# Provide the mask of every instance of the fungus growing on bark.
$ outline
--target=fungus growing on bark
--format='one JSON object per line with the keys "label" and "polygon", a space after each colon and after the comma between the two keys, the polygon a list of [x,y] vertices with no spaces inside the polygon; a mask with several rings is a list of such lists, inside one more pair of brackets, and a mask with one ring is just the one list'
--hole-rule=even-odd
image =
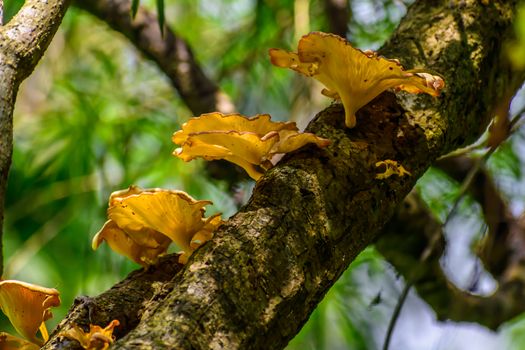
{"label": "fungus growing on bark", "polygon": [[[107,242],[113,250],[146,267],[155,263],[160,255],[165,253],[172,240],[185,252],[178,260],[184,263],[194,250],[212,237],[212,233],[222,222],[219,213],[206,219],[203,216],[205,211],[204,207],[213,202],[205,200],[197,201],[184,192],[180,191],[160,189],[142,189],[136,186],[131,186],[126,190],[117,191],[111,194],[109,201],[108,215],[109,219],[93,239],[93,249],[97,249],[103,241]],[[192,244],[195,236],[200,245]]]}
{"label": "fungus growing on bark", "polygon": [[[3,312],[8,318],[18,333],[30,341],[36,344],[41,345],[48,340],[49,336],[44,322],[52,317],[51,307],[55,307],[60,305],[59,292],[55,289],[51,288],[47,288],[32,284],[15,280],[4,280],[0,282],[0,307]],[[43,340],[36,337],[37,330],[40,330]]]}
{"label": "fungus growing on bark", "polygon": [[385,171],[376,175],[376,179],[385,179],[393,175],[397,175],[401,177],[402,177],[406,175],[410,176],[411,174],[410,172],[406,170],[403,166],[396,161],[388,159],[383,161],[379,161],[375,163],[375,166],[378,167],[384,166],[385,170]]}
{"label": "fungus growing on bark", "polygon": [[92,247],[95,251],[104,241],[116,252],[125,256],[144,267],[154,264],[157,262],[159,256],[165,253],[171,242],[169,238],[155,231],[145,228],[140,231],[124,230],[120,228],[114,220],[108,220],[103,226],[101,230],[94,236],[92,243]]}
{"label": "fungus growing on bark", "polygon": [[70,339],[77,340],[84,349],[91,350],[106,350],[114,340],[113,332],[114,328],[120,325],[119,320],[113,320],[104,328],[97,325],[90,325],[90,331],[86,332],[76,324],[73,324],[73,327],[60,333],[59,335]]}
{"label": "fungus growing on bark", "polygon": [[4,332],[0,332],[0,349],[5,350],[38,350],[40,347],[34,343],[28,341]]}
{"label": "fungus growing on bark", "polygon": [[185,161],[190,161],[198,157],[210,160],[225,159],[240,166],[247,171],[248,175],[258,181],[263,171],[273,167],[271,160],[275,154],[291,152],[311,142],[321,147],[327,146],[331,142],[310,133],[300,133],[294,122],[271,122],[269,114],[261,114],[251,118],[238,114],[224,114],[216,112],[201,115],[183,124],[182,129],[173,134],[172,141],[181,146],[174,151],[174,155]]}
{"label": "fungus growing on bark", "polygon": [[371,51],[362,51],[353,47],[344,39],[336,35],[319,32],[312,32],[302,37],[298,44],[298,53],[290,52],[280,49],[270,49],[269,54],[273,65],[285,68],[289,68],[302,74],[316,79],[326,86],[322,93],[327,96],[341,101],[345,109],[345,125],[351,129],[356,123],[355,113],[362,107],[388,88],[393,88],[413,93],[426,93],[437,97],[445,84],[442,78],[419,69],[405,71],[398,61],[381,57]]}

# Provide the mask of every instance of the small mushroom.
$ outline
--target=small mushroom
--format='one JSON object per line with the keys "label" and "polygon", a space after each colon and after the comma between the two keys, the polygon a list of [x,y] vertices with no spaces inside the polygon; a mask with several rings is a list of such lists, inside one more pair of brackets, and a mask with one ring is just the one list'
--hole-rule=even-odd
{"label": "small mushroom", "polygon": [[114,220],[108,220],[103,226],[101,230],[94,236],[92,243],[92,247],[95,251],[104,241],[116,252],[127,257],[133,261],[145,267],[156,263],[160,255],[166,253],[167,249],[171,242],[170,238],[152,230],[145,228],[140,231],[126,231],[120,228]]}
{"label": "small mushroom", "polygon": [[384,167],[385,171],[376,175],[376,179],[386,179],[393,175],[397,175],[400,177],[407,176],[411,176],[411,173],[404,168],[403,165],[394,160],[386,159],[387,160],[375,162],[375,167]]}
{"label": "small mushroom", "polygon": [[271,159],[275,154],[291,152],[311,142],[321,147],[329,145],[329,140],[320,138],[310,133],[300,133],[294,122],[272,122],[269,115],[263,114],[250,118],[237,114],[224,114],[216,112],[202,115],[191,119],[182,126],[182,130],[175,132],[172,138],[173,142],[181,146],[174,151],[174,155],[185,161],[189,161],[199,157],[209,160],[224,159],[240,166],[246,170],[249,176],[256,180],[260,178],[263,171],[272,167]]}
{"label": "small mushroom", "polygon": [[[30,341],[36,344],[41,345],[48,340],[48,333],[44,322],[52,317],[50,307],[55,307],[60,305],[59,292],[55,289],[51,288],[47,288],[32,284],[15,280],[4,280],[0,282],[0,307],[6,316],[7,316],[18,333]],[[37,330],[40,330],[43,340],[36,337]]]}
{"label": "small mushroom", "polygon": [[413,93],[426,93],[437,97],[445,84],[442,78],[419,69],[405,71],[397,60],[383,58],[372,52],[368,51],[364,52],[354,48],[344,39],[336,35],[319,32],[312,32],[302,37],[298,44],[298,53],[277,49],[270,49],[269,54],[273,65],[280,67],[289,68],[302,74],[316,79],[326,86],[323,94],[334,99],[341,100],[345,109],[345,125],[350,128],[354,127],[356,123],[355,113],[362,107],[388,88],[393,88]]}
{"label": "small mushroom", "polygon": [[222,223],[218,214],[207,219],[203,217],[205,211],[204,207],[213,202],[205,200],[197,201],[183,191],[159,189],[141,189],[136,186],[132,186],[128,189],[115,192],[110,196],[108,214],[109,219],[93,239],[93,248],[96,249],[105,240],[113,250],[146,267],[155,263],[160,255],[164,254],[172,241],[176,243],[188,257],[195,249],[191,244],[193,237],[204,229],[209,230],[210,234],[206,236],[208,241],[211,237],[211,233]]}
{"label": "small mushroom", "polygon": [[0,349],[5,350],[38,350],[40,347],[34,343],[28,341],[9,334],[4,332],[0,332]]}
{"label": "small mushroom", "polygon": [[106,350],[114,340],[113,332],[114,328],[120,325],[119,320],[112,320],[105,328],[95,325],[90,324],[90,328],[89,332],[85,332],[82,328],[75,324],[69,329],[60,333],[59,336],[66,337],[70,339],[77,340],[84,349],[89,350]]}

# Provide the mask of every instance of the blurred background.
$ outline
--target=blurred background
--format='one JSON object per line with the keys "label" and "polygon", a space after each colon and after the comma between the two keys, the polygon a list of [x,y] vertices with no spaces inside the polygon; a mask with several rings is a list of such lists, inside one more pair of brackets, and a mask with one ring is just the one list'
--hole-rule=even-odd
{"label": "blurred background", "polygon": [[[6,201],[4,251],[6,262],[4,278],[17,279],[61,290],[62,306],[54,311],[55,317],[47,323],[50,330],[63,318],[76,296],[97,294],[109,288],[139,266],[112,252],[105,244],[96,252],[91,249],[91,239],[105,221],[108,195],[112,192],[135,184],[145,187],[159,187],[184,190],[197,199],[210,199],[215,203],[206,210],[208,214],[221,211],[226,218],[236,212],[236,203],[226,182],[210,178],[200,161],[185,163],[172,156],[171,135],[192,115],[158,67],[145,59],[127,39],[87,13],[72,7],[37,69],[24,83],[18,96],[15,113],[15,145]],[[246,115],[269,112],[275,120],[295,120],[302,127],[331,101],[319,93],[321,86],[288,70],[273,68],[266,53],[272,47],[295,49],[298,38],[312,30],[330,31],[329,21],[323,0],[226,0],[213,2],[201,0],[167,0],[164,11],[167,25],[188,41],[204,70],[232,99],[238,111]],[[325,297],[301,332],[289,345],[288,349],[380,349],[394,308],[403,287],[403,278],[371,247],[362,253]],[[525,320],[522,316],[508,323],[497,334],[478,325],[437,321],[431,309],[412,290],[403,309],[392,339],[391,349],[417,350],[492,349],[525,349]],[[478,294],[489,294],[496,286],[472,253],[472,248],[486,230],[479,206],[466,197],[446,227],[448,246],[442,262],[451,279],[461,288],[469,288],[475,278]],[[389,37],[412,1],[390,0],[349,0],[347,39],[360,49],[377,49]],[[525,188],[523,178],[525,159],[525,130],[521,128],[502,144],[488,162],[497,183],[517,215],[525,210]],[[456,200],[460,185],[435,168],[431,169],[419,182],[418,189],[435,214],[443,220]],[[10,18],[21,5],[22,1],[6,0],[4,17]],[[248,181],[236,185],[236,194],[248,199],[252,184]],[[518,42],[513,50],[516,62],[525,62],[524,45]],[[511,115],[524,107],[524,94],[520,92],[513,102]],[[517,36],[525,39],[525,22],[522,18],[516,25]],[[12,331],[3,314],[0,319],[0,330]],[[140,3],[156,13],[155,1],[151,0]]]}

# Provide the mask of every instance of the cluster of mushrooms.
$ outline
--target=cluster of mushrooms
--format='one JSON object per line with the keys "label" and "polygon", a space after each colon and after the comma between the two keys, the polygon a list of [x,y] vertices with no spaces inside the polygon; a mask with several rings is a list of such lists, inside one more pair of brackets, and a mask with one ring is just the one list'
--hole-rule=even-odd
{"label": "cluster of mushrooms", "polygon": [[[173,242],[183,251],[179,256],[179,263],[186,264],[193,251],[212,238],[213,233],[222,222],[220,214],[204,217],[205,207],[213,202],[206,200],[196,200],[184,192],[157,188],[143,189],[131,185],[128,189],[113,192],[109,198],[108,219],[93,239],[92,245],[95,250],[105,241],[113,250],[146,268],[156,263]],[[344,39],[335,35],[318,32],[313,32],[300,38],[297,53],[274,48],[269,51],[272,64],[279,67],[288,68],[319,81],[326,87],[321,93],[342,103],[345,110],[345,125],[352,129],[356,124],[355,112],[387,89],[402,90],[412,93],[426,93],[436,97],[445,85],[442,78],[419,69],[405,71],[398,61],[381,57],[373,52],[355,49]],[[226,115],[216,112],[192,118],[173,134],[172,141],[179,146],[174,152],[175,156],[185,161],[201,158],[208,160],[224,159],[240,166],[256,181],[269,169],[274,166],[274,156],[296,150],[309,143],[322,147],[328,146],[330,141],[309,133],[300,133],[294,122],[272,122],[269,115],[263,114],[250,118],[237,114]],[[55,289],[42,287],[14,280],[1,280],[0,285],[0,306],[17,331],[26,340],[4,333],[0,333],[0,348],[36,350],[49,339],[45,323],[52,315],[50,309],[60,304],[59,292]],[[92,324],[88,332],[77,326],[64,331],[60,335],[77,340],[84,349],[106,349],[113,340],[112,331],[120,323],[116,319],[104,328]],[[391,160],[385,160],[375,165],[384,165],[387,171],[376,178],[382,179],[394,174],[401,176],[409,174],[402,166]],[[39,330],[42,338],[35,336]]]}

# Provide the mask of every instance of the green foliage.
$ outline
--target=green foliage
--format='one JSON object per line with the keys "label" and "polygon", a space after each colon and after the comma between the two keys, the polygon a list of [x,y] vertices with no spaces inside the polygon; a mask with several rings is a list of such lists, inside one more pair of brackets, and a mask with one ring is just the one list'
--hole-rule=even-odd
{"label": "green foliage", "polygon": [[[156,3],[157,17],[159,27],[162,34],[164,33],[165,13],[165,11],[164,0],[155,0]],[[132,0],[131,2],[131,6],[130,13],[132,18],[135,18],[136,14],[137,14],[140,3],[140,0]]]}
{"label": "green foliage", "polygon": [[22,0],[4,0],[3,17],[3,23],[7,23],[19,10],[24,3],[26,1]]}
{"label": "green foliage", "polygon": [[525,346],[525,315],[520,315],[513,320],[508,323],[507,328],[505,332],[508,340],[508,350],[522,350]]}
{"label": "green foliage", "polygon": [[132,18],[135,18],[136,14],[137,13],[140,2],[140,0],[132,0],[131,7],[131,14]]}
{"label": "green foliage", "polygon": [[164,11],[164,0],[156,0],[157,10],[158,23],[160,28],[161,33],[163,34],[164,32],[165,12]]}
{"label": "green foliage", "polygon": [[516,69],[525,69],[525,3],[520,4],[520,5],[515,23],[515,31],[516,39],[513,43],[509,45],[508,50],[509,57],[514,65]]}

